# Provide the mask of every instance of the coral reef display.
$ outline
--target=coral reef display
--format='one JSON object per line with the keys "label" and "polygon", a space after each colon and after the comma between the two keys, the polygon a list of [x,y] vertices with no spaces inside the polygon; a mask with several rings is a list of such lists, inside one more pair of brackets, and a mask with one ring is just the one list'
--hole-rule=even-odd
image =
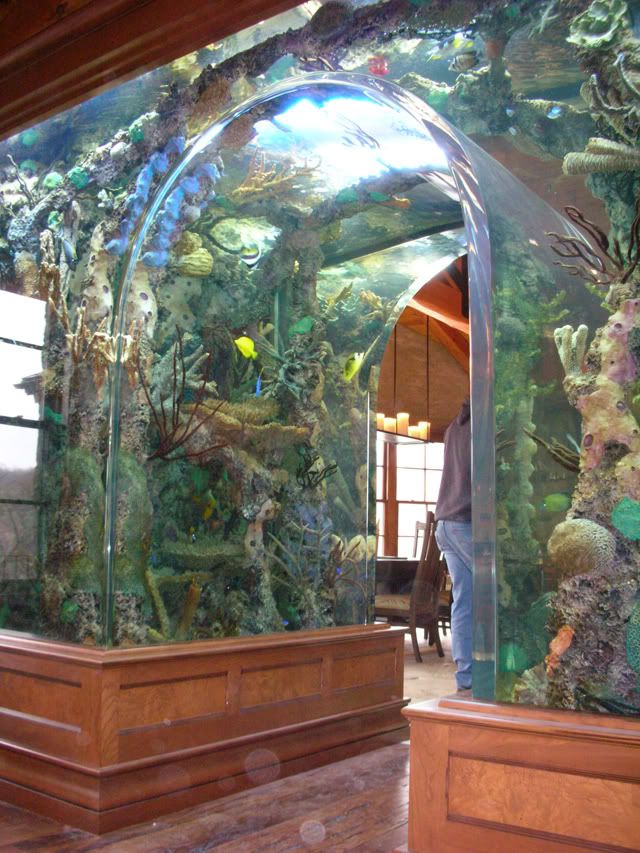
{"label": "coral reef display", "polygon": [[[21,399],[0,415],[2,429],[30,431],[29,451],[8,435],[0,462],[4,492],[0,509],[0,627],[90,644],[136,644],[193,640],[357,623],[371,618],[375,541],[369,506],[374,461],[365,454],[375,403],[375,369],[419,269],[464,251],[459,204],[434,189],[435,166],[413,153],[424,140],[410,123],[370,124],[357,97],[331,113],[317,92],[300,104],[283,96],[240,112],[207,137],[223,115],[277,83],[303,81],[309,72],[354,72],[397,82],[498,159],[568,219],[565,231],[550,225],[547,247],[558,264],[557,282],[534,253],[527,230],[493,198],[494,349],[496,446],[497,696],[501,699],[617,713],[640,714],[640,376],[640,216],[640,44],[638,8],[626,0],[517,0],[330,2],[306,5],[201,50],[0,143],[0,295],[7,298],[0,357],[26,365],[9,390]],[[38,340],[24,331],[20,317],[37,308],[43,330]],[[390,126],[408,145],[394,162],[385,148]]]}

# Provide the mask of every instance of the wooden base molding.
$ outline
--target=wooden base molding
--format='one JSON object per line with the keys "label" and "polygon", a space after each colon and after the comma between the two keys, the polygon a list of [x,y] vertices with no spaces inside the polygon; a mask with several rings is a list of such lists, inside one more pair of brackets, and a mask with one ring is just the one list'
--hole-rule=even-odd
{"label": "wooden base molding", "polygon": [[407,725],[400,713],[403,705],[404,630],[374,625],[289,634],[129,649],[97,650],[11,635],[0,635],[0,798],[94,833],[105,832],[304,770],[306,757]]}
{"label": "wooden base molding", "polygon": [[470,851],[474,853],[572,851],[599,850],[627,852],[640,850],[640,722],[623,718],[447,698],[413,705],[403,711],[411,725],[409,853],[440,853]]}

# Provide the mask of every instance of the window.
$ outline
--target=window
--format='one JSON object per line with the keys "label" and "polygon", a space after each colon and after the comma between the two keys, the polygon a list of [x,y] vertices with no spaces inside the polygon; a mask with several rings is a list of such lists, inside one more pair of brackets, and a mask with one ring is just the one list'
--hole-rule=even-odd
{"label": "window", "polygon": [[444,449],[443,443],[421,443],[401,444],[387,443],[378,437],[377,445],[376,522],[378,537],[377,555],[413,557],[416,522],[426,520],[427,510],[435,510],[442,472]]}
{"label": "window", "polygon": [[34,578],[37,559],[38,509],[40,505],[36,475],[43,434],[41,417],[42,377],[42,350],[44,335],[46,302],[0,290],[0,358],[4,367],[0,382],[0,581]]}

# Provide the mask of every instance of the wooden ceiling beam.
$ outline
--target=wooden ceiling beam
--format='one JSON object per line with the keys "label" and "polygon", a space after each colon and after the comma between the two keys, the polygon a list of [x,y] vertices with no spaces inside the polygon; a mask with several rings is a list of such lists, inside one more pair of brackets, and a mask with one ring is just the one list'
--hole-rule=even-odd
{"label": "wooden ceiling beam", "polygon": [[409,301],[408,306],[421,313],[437,320],[446,325],[456,329],[464,334],[468,336],[470,332],[469,320],[459,315],[447,310],[413,298]]}

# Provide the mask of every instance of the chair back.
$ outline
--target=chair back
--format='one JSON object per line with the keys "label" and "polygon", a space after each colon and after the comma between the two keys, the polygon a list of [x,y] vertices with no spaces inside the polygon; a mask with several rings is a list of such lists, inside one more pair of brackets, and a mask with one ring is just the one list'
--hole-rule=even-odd
{"label": "chair back", "polygon": [[441,589],[444,569],[440,554],[435,537],[436,522],[433,511],[428,511],[427,516],[426,529],[414,583],[411,594],[410,607],[411,616],[423,622],[437,619],[439,607],[439,594]]}
{"label": "chair back", "polygon": [[[423,533],[423,543],[427,538],[430,525],[428,520],[425,522],[417,521],[415,527],[414,539],[413,548],[413,557],[416,557],[418,546],[419,537],[421,532]],[[429,514],[433,515],[433,513],[427,513]]]}

